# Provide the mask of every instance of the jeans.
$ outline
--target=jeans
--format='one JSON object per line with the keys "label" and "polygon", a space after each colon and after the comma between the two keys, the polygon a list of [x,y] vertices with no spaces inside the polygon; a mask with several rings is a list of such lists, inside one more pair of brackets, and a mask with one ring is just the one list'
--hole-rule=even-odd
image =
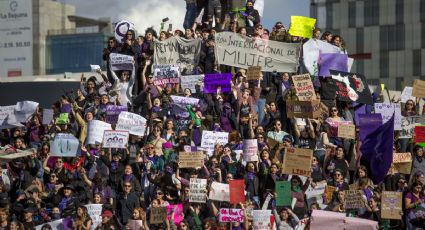
{"label": "jeans", "polygon": [[196,5],[197,4],[192,3],[188,3],[186,7],[186,12],[184,21],[183,25],[185,29],[189,29],[193,27],[195,20],[197,16],[198,9]]}
{"label": "jeans", "polygon": [[266,103],[266,99],[261,98],[259,99],[258,99],[256,107],[257,112],[258,116],[258,123],[261,124],[261,122],[262,122],[265,115],[264,110],[263,110],[265,107]]}

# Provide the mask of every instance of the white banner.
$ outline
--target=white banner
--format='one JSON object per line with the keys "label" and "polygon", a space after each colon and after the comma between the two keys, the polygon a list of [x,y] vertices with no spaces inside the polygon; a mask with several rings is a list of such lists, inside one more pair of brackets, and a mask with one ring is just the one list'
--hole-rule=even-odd
{"label": "white banner", "polygon": [[198,104],[199,103],[199,99],[195,98],[189,97],[173,96],[172,94],[171,98],[173,102],[174,103],[182,105],[192,105],[194,106]]}
{"label": "white banner", "polygon": [[112,68],[113,71],[122,70],[132,70],[133,68],[133,63],[134,59],[132,56],[119,54],[115,53],[112,53],[108,56],[110,57],[110,61]]}
{"label": "white banner", "polygon": [[278,72],[296,72],[298,62],[299,50],[299,44],[295,43],[286,43],[260,39],[255,39],[231,32],[222,32],[220,33],[216,33],[215,38],[215,52],[216,58],[219,64],[238,67],[246,69],[251,66],[261,66],[262,71],[269,72],[277,71]]}
{"label": "white banner", "polygon": [[122,111],[124,112],[121,112],[118,118],[118,120],[116,128],[118,130],[125,130],[130,132],[128,133],[139,136],[144,136],[145,132],[146,120],[145,118],[139,115],[133,113]]}
{"label": "white banner", "polygon": [[24,0],[4,0],[0,2],[0,78],[4,77],[33,76],[33,28],[32,1]]}
{"label": "white banner", "polygon": [[87,207],[88,213],[89,215],[92,220],[93,223],[91,229],[95,229],[101,222],[102,221],[102,217],[100,216],[102,211],[102,204],[88,204],[90,205],[85,205],[86,209]]}
{"label": "white banner", "polygon": [[394,130],[402,130],[401,121],[402,116],[401,115],[401,108],[400,103],[375,103],[374,105],[375,109],[375,113],[380,113],[382,116],[382,120],[383,124],[390,120],[394,113],[395,113],[394,122]]}
{"label": "white banner", "polygon": [[50,148],[51,156],[70,157],[75,157],[79,151],[80,149],[80,144],[78,139],[71,134],[65,133],[58,133],[53,141],[50,142]]}
{"label": "white banner", "polygon": [[90,120],[88,124],[88,133],[86,141],[86,144],[98,144],[102,143],[103,139],[103,135],[105,130],[110,130],[112,129],[110,124],[102,121],[96,120]]}
{"label": "white banner", "polygon": [[208,151],[210,153],[212,153],[214,150],[215,145],[218,143],[222,145],[224,145],[228,143],[228,141],[229,133],[225,132],[218,132],[202,130],[202,136],[201,147]]}
{"label": "white banner", "polygon": [[103,148],[126,148],[126,144],[128,143],[129,133],[128,131],[112,130],[105,130],[103,138]]}
{"label": "white banner", "polygon": [[204,75],[188,75],[186,76],[180,76],[180,79],[181,89],[184,90],[187,88],[189,88],[194,94],[196,91],[196,84],[201,84],[203,83]]}
{"label": "white banner", "polygon": [[59,219],[59,220],[52,221],[50,222],[44,223],[35,227],[36,230],[41,230],[43,226],[43,225],[48,224],[51,226],[51,229],[58,230],[64,230],[66,229],[63,223],[63,219]]}

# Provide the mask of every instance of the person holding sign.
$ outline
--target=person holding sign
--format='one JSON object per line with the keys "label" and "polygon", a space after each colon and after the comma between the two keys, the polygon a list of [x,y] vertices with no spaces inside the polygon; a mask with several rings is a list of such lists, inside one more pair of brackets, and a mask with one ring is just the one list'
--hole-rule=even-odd
{"label": "person holding sign", "polygon": [[425,203],[424,186],[421,182],[416,182],[412,184],[410,192],[407,193],[404,198],[405,202],[405,206],[406,214],[405,216],[406,220],[406,224],[409,230],[411,229],[415,229],[410,222],[414,217],[410,216],[409,214],[416,208],[420,206]]}
{"label": "person holding sign", "polygon": [[118,98],[117,98],[121,105],[125,105],[129,104],[128,108],[132,104],[133,98],[133,88],[135,81],[135,76],[136,74],[134,61],[133,60],[131,75],[130,77],[130,72],[126,70],[121,72],[121,76],[122,77],[118,78],[115,72],[111,71],[112,76],[114,80],[114,83],[111,91],[116,93],[117,96],[118,94]]}
{"label": "person holding sign", "polygon": [[290,229],[294,229],[300,221],[297,215],[289,208],[282,208],[279,213],[279,215],[275,208],[273,208],[273,215],[275,219],[277,227],[278,230]]}

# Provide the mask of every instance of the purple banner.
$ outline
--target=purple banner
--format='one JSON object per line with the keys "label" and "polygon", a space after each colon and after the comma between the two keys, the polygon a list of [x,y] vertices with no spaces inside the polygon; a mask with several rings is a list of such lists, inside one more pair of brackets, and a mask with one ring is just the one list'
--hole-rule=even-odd
{"label": "purple banner", "polygon": [[221,87],[221,92],[230,92],[231,90],[231,84],[232,74],[228,73],[224,73],[226,74],[206,74],[204,78],[204,93],[216,93],[218,87]]}
{"label": "purple banner", "polygon": [[66,113],[70,114],[72,110],[71,104],[62,104],[61,108],[60,109],[61,113]]}
{"label": "purple banner", "polygon": [[360,114],[358,115],[359,121],[359,129],[360,140],[363,141],[364,141],[366,136],[373,132],[382,125],[382,118],[381,114]]}
{"label": "purple banner", "polygon": [[319,76],[331,76],[329,69],[330,70],[335,70],[347,72],[348,70],[347,61],[348,63],[348,56],[347,54],[329,53],[323,53],[321,54],[320,55],[320,67]]}
{"label": "purple banner", "polygon": [[117,123],[119,114],[123,111],[128,111],[128,110],[127,106],[109,105],[108,105],[106,109],[106,122],[110,124],[114,124]]}

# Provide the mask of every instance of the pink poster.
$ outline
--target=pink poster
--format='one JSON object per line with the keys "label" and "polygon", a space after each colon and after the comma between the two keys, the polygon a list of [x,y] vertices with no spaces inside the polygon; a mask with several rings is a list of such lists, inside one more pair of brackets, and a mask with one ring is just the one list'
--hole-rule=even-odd
{"label": "pink poster", "polygon": [[171,215],[174,211],[174,222],[177,226],[180,222],[182,222],[184,218],[183,209],[183,208],[182,204],[178,204],[174,205],[169,205],[167,208],[167,217],[170,221],[171,217]]}

